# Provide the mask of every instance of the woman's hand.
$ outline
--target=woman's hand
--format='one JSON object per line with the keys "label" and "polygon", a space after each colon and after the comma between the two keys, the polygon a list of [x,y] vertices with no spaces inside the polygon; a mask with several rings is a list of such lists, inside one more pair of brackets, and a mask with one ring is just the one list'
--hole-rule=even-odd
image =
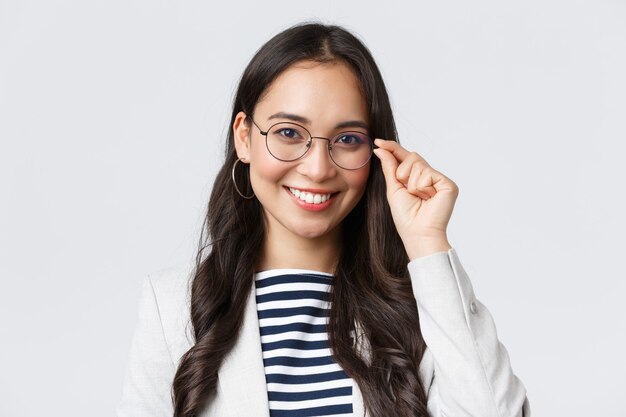
{"label": "woman's hand", "polygon": [[434,169],[417,153],[408,151],[394,141],[376,139],[375,143],[379,148],[373,151],[380,160],[387,187],[387,198],[395,225],[404,245],[410,260],[433,253],[450,249],[447,237],[446,229],[459,191],[457,186],[453,181]]}

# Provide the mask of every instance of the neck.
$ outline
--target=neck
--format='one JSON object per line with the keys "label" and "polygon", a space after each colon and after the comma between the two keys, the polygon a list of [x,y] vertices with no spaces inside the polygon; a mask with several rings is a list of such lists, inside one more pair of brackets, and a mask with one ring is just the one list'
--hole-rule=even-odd
{"label": "neck", "polygon": [[331,232],[319,237],[311,238],[301,237],[285,231],[267,230],[264,242],[262,256],[256,268],[256,272],[273,269],[306,269],[334,274],[340,250],[340,236],[341,230],[338,226]]}

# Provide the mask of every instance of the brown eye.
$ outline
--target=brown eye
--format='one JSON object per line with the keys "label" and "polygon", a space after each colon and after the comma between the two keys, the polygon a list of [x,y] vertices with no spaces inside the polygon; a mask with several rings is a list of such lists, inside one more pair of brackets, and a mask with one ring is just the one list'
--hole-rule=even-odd
{"label": "brown eye", "polygon": [[362,145],[368,143],[368,140],[366,136],[355,132],[351,132],[349,133],[340,134],[340,135],[336,137],[333,144],[336,145],[346,147],[353,147]]}
{"label": "brown eye", "polygon": [[288,138],[292,138],[292,139],[301,137],[300,136],[299,134],[296,130],[289,128],[283,128],[278,131],[277,134],[284,136]]}

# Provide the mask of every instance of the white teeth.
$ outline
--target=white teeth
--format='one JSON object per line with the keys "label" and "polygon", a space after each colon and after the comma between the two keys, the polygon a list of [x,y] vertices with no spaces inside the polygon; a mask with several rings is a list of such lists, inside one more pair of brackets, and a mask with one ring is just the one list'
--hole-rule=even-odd
{"label": "white teeth", "polygon": [[310,204],[318,204],[322,203],[326,201],[330,198],[331,194],[319,194],[311,193],[303,191],[290,187],[289,189],[291,193],[301,200],[306,202]]}

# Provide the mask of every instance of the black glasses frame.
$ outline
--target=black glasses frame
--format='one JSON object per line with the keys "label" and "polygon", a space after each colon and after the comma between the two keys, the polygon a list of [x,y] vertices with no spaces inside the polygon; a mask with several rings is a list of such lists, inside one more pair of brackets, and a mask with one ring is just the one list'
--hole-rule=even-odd
{"label": "black glasses frame", "polygon": [[[261,135],[265,136],[266,150],[276,159],[285,162],[290,162],[298,160],[304,157],[308,152],[311,147],[313,139],[319,139],[326,140],[328,143],[327,147],[330,157],[334,164],[343,169],[348,170],[356,170],[361,168],[369,162],[373,153],[373,149],[378,148],[374,144],[373,140],[369,135],[356,131],[343,131],[331,138],[317,136],[313,136],[305,127],[297,123],[289,121],[290,122],[278,122],[272,125],[266,130],[261,129],[251,116],[248,116],[252,122],[257,128]],[[306,151],[299,157],[292,159],[285,159],[279,158],[273,154],[269,148],[267,137],[270,130],[275,126],[283,123],[288,123],[302,128],[309,136],[306,146]],[[338,164],[333,157],[332,152],[332,140],[345,133],[357,133],[365,136],[369,138],[370,146],[370,154],[366,161],[358,167],[354,168],[346,168]]]}

